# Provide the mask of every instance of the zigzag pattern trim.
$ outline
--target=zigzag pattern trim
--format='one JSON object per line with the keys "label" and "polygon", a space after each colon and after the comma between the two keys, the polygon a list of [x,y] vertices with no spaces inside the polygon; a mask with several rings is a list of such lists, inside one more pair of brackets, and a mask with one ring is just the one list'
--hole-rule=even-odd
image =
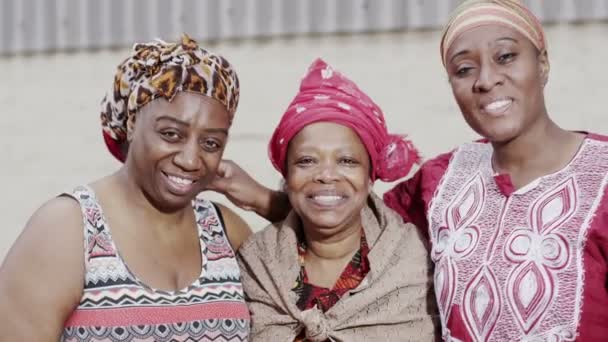
{"label": "zigzag pattern trim", "polygon": [[186,297],[155,297],[142,294],[139,296],[134,296],[131,294],[125,294],[121,296],[113,297],[109,297],[102,294],[96,298],[88,297],[82,300],[79,307],[84,309],[88,308],[111,307],[144,306],[175,305],[181,305],[212,302],[223,301],[240,301],[244,300],[243,292],[233,291],[221,291],[218,293],[205,293],[201,295],[197,295],[191,294]]}
{"label": "zigzag pattern trim", "polygon": [[152,326],[147,325],[143,326],[109,327],[71,327],[65,329],[62,337],[64,341],[105,341],[109,340],[117,342],[124,342],[137,340],[165,342],[174,341],[215,341],[238,342],[247,341],[249,330],[249,320],[240,319],[232,320],[234,319],[226,320],[219,319],[215,320],[196,321],[184,323],[163,324]]}

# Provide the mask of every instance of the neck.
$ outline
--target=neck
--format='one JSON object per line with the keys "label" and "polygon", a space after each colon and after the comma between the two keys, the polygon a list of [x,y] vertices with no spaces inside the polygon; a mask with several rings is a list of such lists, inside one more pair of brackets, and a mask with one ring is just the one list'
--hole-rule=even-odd
{"label": "neck", "polygon": [[319,234],[317,229],[308,229],[304,228],[307,247],[307,256],[318,259],[331,260],[342,259],[351,256],[351,254],[360,248],[360,244],[362,232],[362,226],[359,219],[356,224],[353,224],[344,229],[342,229],[334,234]]}
{"label": "neck", "polygon": [[501,173],[515,173],[525,169],[530,169],[545,168],[549,170],[557,166],[552,164],[559,163],[556,159],[559,154],[553,152],[559,147],[569,143],[571,132],[565,131],[558,126],[546,116],[546,120],[541,120],[533,125],[525,132],[521,135],[507,142],[501,143],[492,143],[494,151],[493,158],[493,165],[496,172]]}

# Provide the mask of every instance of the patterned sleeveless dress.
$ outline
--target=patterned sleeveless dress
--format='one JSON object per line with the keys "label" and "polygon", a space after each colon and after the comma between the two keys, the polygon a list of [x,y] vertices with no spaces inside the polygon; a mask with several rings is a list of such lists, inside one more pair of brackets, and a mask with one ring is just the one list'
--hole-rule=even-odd
{"label": "patterned sleeveless dress", "polygon": [[80,204],[83,216],[85,239],[85,262],[86,272],[83,296],[77,308],[66,322],[62,341],[244,341],[248,339],[250,319],[248,309],[244,301],[239,269],[232,249],[226,237],[222,218],[218,208],[209,201],[197,198],[193,202],[199,234],[202,259],[201,275],[188,287],[178,291],[162,291],[147,286],[132,273],[121,257],[112,238],[110,229],[92,189],[84,186],[76,188],[72,195]]}

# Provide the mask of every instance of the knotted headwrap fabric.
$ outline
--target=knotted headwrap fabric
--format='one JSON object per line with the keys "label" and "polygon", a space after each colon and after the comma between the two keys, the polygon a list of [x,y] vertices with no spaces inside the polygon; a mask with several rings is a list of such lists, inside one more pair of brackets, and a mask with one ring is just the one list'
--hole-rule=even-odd
{"label": "knotted headwrap fabric", "polygon": [[393,181],[407,175],[414,163],[419,162],[419,155],[412,143],[403,136],[388,133],[383,114],[380,108],[350,80],[319,58],[312,63],[301,82],[299,91],[288,107],[272,136],[269,145],[269,156],[275,168],[286,177],[286,157],[289,143],[294,136],[307,125],[318,122],[334,122],[348,127],[354,130],[364,144],[370,157],[372,169],[371,176],[372,180],[380,179],[384,181]]}
{"label": "knotted headwrap fabric", "polygon": [[499,25],[511,28],[519,32],[532,42],[532,43],[539,51],[543,51],[547,49],[544,31],[540,22],[536,16],[523,4],[518,0],[466,0],[453,11],[447,25],[446,24],[441,42],[440,49],[443,65],[447,66],[447,52],[454,41],[463,33],[471,29],[486,25]]}
{"label": "knotted headwrap fabric", "polygon": [[140,109],[153,100],[162,97],[170,101],[180,92],[190,92],[200,94],[215,99],[225,107],[231,122],[237,108],[239,99],[239,83],[237,75],[230,63],[221,56],[203,49],[192,39],[184,33],[180,43],[168,43],[161,41],[135,44],[131,55],[119,65],[111,88],[102,100],[101,120],[105,143],[112,154],[121,162],[125,161],[128,146],[127,133],[134,128],[135,115]]}

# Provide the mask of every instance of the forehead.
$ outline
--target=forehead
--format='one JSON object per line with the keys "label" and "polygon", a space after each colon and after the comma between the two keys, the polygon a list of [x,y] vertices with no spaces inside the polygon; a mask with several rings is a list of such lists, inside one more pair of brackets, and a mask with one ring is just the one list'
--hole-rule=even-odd
{"label": "forehead", "polygon": [[320,122],[307,125],[294,136],[289,145],[289,151],[295,151],[305,149],[346,149],[367,152],[360,138],[353,129],[344,125],[331,122]]}
{"label": "forehead", "polygon": [[470,29],[460,34],[449,47],[447,55],[448,61],[454,55],[464,50],[471,51],[476,51],[490,48],[495,45],[510,40],[527,47],[534,48],[533,44],[523,35],[518,31],[513,28],[506,25],[494,24],[487,24]]}
{"label": "forehead", "polygon": [[194,93],[184,92],[180,92],[174,97],[172,101],[169,101],[164,98],[158,98],[152,101],[140,110],[141,113],[145,113],[145,116],[154,119],[161,116],[169,116],[177,118],[183,121],[212,121],[218,123],[225,121],[229,125],[229,116],[227,111],[224,106],[217,101],[209,97]]}

